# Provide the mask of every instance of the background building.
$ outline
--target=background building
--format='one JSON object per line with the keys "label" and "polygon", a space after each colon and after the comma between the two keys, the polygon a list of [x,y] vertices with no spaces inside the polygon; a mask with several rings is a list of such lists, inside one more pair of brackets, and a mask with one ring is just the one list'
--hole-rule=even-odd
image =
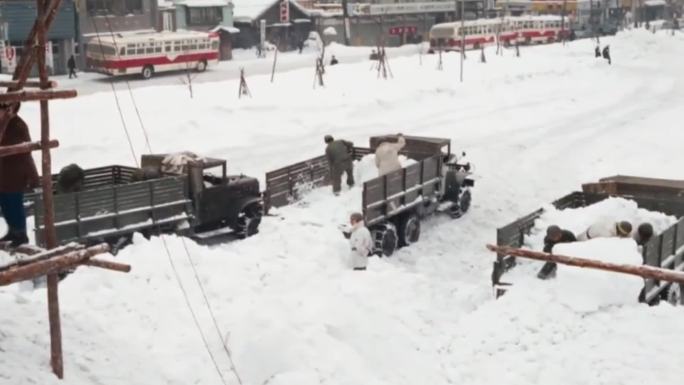
{"label": "background building", "polygon": [[[37,12],[35,0],[2,0],[0,4],[0,49],[0,65],[3,73],[12,73],[16,60],[20,56],[25,41],[34,23]],[[73,0],[62,0],[54,21],[48,33],[49,44],[46,50],[47,65],[53,74],[66,74],[66,63],[70,55],[75,49],[75,42],[77,35],[74,4]]]}

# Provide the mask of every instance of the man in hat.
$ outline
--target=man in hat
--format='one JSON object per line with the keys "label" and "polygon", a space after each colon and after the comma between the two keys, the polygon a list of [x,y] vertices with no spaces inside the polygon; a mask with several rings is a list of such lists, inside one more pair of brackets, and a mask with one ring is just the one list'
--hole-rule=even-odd
{"label": "man in hat", "polygon": [[326,144],[326,157],[328,161],[330,169],[330,176],[334,194],[339,195],[341,188],[341,179],[343,174],[346,174],[347,185],[351,188],[354,184],[353,169],[353,161],[352,157],[353,147],[353,143],[345,140],[335,140],[331,135],[327,135],[323,138]]}
{"label": "man in hat", "polygon": [[[552,253],[555,244],[576,242],[577,240],[574,234],[570,230],[562,229],[556,225],[552,225],[547,228],[546,236],[544,239],[544,247],[543,251],[546,253]],[[537,277],[541,279],[546,279],[555,276],[557,265],[555,262],[546,262],[538,273]]]}
{"label": "man in hat", "polygon": [[633,237],[636,242],[638,246],[643,246],[650,241],[654,234],[654,229],[651,224],[646,222],[639,225],[636,232]]}
{"label": "man in hat", "polygon": [[631,223],[627,221],[611,222],[602,222],[593,223],[587,230],[580,234],[577,238],[580,241],[585,241],[596,238],[606,238],[611,237],[626,238],[630,237],[632,231],[632,227]]}
{"label": "man in hat", "polygon": [[[26,227],[26,216],[23,203],[24,193],[31,190],[39,185],[39,178],[34,161],[30,153],[23,153],[4,157],[0,157],[0,209],[8,227],[8,232],[4,237],[0,238],[0,242],[10,242],[10,247],[17,247],[28,242]],[[1,113],[8,114],[12,116],[8,123],[4,134],[0,141],[0,146],[11,146],[31,141],[27,125],[20,117],[16,116],[20,106],[18,103],[10,106],[0,106]]]}

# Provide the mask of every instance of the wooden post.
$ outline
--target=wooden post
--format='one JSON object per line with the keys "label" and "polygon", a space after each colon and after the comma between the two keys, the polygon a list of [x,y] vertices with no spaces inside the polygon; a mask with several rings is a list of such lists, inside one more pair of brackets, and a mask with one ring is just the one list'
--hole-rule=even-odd
{"label": "wooden post", "polygon": [[549,261],[572,266],[601,270],[637,276],[639,277],[684,284],[684,272],[682,272],[644,265],[637,265],[619,264],[578,257],[565,256],[509,247],[503,247],[491,245],[486,246],[491,251],[507,255],[543,261]]}
{"label": "wooden post", "polygon": [[[51,154],[49,146],[50,134],[48,100],[40,100],[42,157],[42,195],[44,207],[44,237],[48,250],[57,247],[56,232],[54,222],[54,212],[52,186]],[[59,379],[63,379],[63,366],[61,332],[61,325],[59,308],[58,287],[59,279],[57,273],[47,275],[48,306],[51,342],[51,364],[53,372]],[[37,50],[36,55],[38,63],[38,70],[42,89],[48,89],[49,82],[45,60],[46,38],[46,24],[39,24],[37,31]],[[37,0],[38,20],[44,20],[51,0]],[[59,0],[54,0],[53,2],[59,3]]]}

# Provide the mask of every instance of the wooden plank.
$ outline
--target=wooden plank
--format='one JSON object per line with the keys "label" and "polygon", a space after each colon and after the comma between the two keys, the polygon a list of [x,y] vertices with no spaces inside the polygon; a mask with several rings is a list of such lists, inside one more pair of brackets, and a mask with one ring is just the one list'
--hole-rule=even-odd
{"label": "wooden plank", "polygon": [[[0,157],[4,157],[14,155],[27,153],[38,150],[42,149],[42,142],[27,142],[20,144],[0,147]],[[47,143],[49,148],[55,148],[59,146],[59,142],[56,140],[51,140]]]}
{"label": "wooden plank", "polygon": [[9,81],[5,80],[0,82],[0,87],[7,88],[57,88],[59,84],[55,81],[49,81],[46,85],[39,81],[27,81],[22,84],[18,81],[14,80]]}
{"label": "wooden plank", "polygon": [[42,90],[40,91],[15,91],[3,93],[0,93],[0,103],[6,104],[11,103],[34,101],[45,101],[59,99],[68,99],[77,97],[77,90]]}

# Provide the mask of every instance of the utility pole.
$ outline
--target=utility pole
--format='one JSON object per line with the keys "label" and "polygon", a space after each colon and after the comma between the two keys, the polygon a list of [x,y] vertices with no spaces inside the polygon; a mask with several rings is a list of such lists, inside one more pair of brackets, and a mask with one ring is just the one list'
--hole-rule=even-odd
{"label": "utility pole", "polygon": [[343,22],[344,35],[344,39],[345,45],[349,46],[350,44],[350,26],[348,8],[348,0],[342,0]]}
{"label": "utility pole", "polygon": [[465,9],[464,5],[466,0],[460,0],[461,2],[461,46],[460,69],[460,82],[463,83],[463,69],[465,54],[465,15],[464,11]]}
{"label": "utility pole", "polygon": [[562,16],[561,25],[561,37],[563,44],[565,46],[567,33],[566,32],[566,12],[567,0],[563,0]]}

